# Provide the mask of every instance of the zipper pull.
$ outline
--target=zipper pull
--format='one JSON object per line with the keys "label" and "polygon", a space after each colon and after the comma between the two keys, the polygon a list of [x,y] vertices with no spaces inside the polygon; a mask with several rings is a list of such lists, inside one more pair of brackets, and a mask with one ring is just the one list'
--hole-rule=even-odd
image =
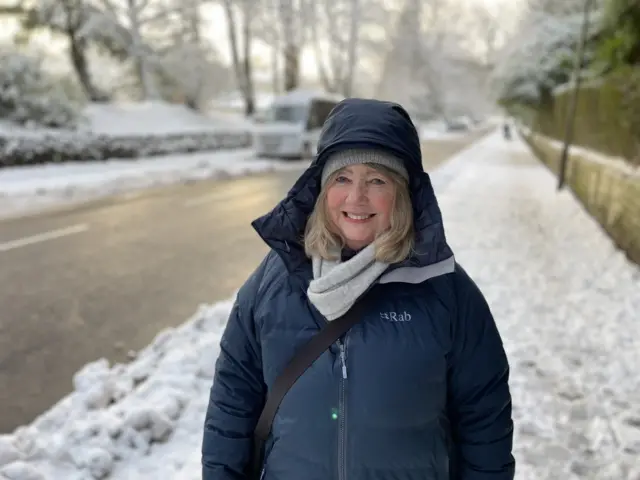
{"label": "zipper pull", "polygon": [[340,349],[340,356],[342,367],[342,373],[343,379],[347,379],[347,373],[346,360],[345,349],[344,345],[341,341],[339,345]]}

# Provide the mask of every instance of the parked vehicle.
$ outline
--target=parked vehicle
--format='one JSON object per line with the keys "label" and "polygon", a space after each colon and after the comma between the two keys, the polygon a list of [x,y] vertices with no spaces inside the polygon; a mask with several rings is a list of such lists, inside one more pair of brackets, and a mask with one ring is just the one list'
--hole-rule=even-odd
{"label": "parked vehicle", "polygon": [[269,157],[292,158],[308,158],[314,156],[321,129],[331,110],[345,97],[328,93],[302,90],[294,90],[275,98],[271,106],[256,121],[253,130],[253,144],[257,155]]}

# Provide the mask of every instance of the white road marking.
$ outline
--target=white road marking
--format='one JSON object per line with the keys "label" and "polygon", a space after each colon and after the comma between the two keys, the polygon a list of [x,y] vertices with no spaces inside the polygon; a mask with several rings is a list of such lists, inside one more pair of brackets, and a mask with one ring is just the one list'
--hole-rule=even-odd
{"label": "white road marking", "polygon": [[2,243],[0,243],[0,253],[30,245],[71,235],[81,233],[88,230],[89,228],[88,224],[78,224],[69,227],[45,232],[31,236],[18,239]]}

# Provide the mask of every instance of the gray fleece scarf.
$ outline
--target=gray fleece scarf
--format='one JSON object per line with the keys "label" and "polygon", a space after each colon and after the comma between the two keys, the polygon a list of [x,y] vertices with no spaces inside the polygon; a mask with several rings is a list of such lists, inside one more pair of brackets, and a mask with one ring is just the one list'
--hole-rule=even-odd
{"label": "gray fleece scarf", "polygon": [[310,283],[307,292],[308,297],[312,304],[329,320],[333,320],[345,314],[355,302],[380,276],[387,269],[388,264],[375,261],[375,244],[373,243],[345,262],[338,260],[329,260],[316,256],[312,258],[313,275],[314,279]]}

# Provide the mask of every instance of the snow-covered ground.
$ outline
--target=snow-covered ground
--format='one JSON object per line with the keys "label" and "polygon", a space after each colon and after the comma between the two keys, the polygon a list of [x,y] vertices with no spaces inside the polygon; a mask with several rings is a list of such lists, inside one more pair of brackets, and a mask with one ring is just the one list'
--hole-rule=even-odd
{"label": "snow-covered ground", "polygon": [[[481,286],[497,319],[512,366],[511,380],[516,430],[517,480],[638,480],[640,476],[640,345],[638,333],[640,318],[640,269],[626,260],[568,192],[555,193],[556,179],[531,155],[521,141],[504,142],[498,130],[460,154],[433,174],[450,240],[459,260]],[[167,330],[129,364],[110,367],[104,359],[88,365],[74,377],[75,391],[31,424],[0,440],[0,475],[12,480],[85,480],[107,478],[122,480],[148,479],[193,480],[200,478],[199,452],[203,419],[220,338],[233,299],[214,305],[204,305],[179,328]]]}
{"label": "snow-covered ground", "polygon": [[[212,101],[210,105],[213,110],[239,114],[243,112],[245,108],[245,102],[242,95],[239,91],[234,91],[220,96]],[[270,92],[256,92],[255,99],[255,107],[258,112],[266,110],[272,103],[276,96]]]}
{"label": "snow-covered ground", "polygon": [[186,132],[205,132],[213,129],[228,128],[234,126],[240,127],[245,125],[242,115],[232,116],[228,114],[218,115],[213,112],[206,115],[195,112],[183,105],[160,102],[145,102],[143,103],[117,104],[92,104],[85,108],[84,113],[89,122],[90,130],[97,133],[121,135],[150,134],[172,134]]}
{"label": "snow-covered ground", "polygon": [[[118,103],[104,104],[90,103],[81,111],[84,118],[79,127],[79,131],[87,131],[95,134],[112,135],[160,135],[186,133],[197,133],[223,129],[246,128],[247,124],[241,115],[235,115],[212,112],[205,115],[193,111],[183,105],[149,101],[137,103]],[[19,136],[60,135],[60,130],[41,128],[28,128],[5,122],[0,122],[0,135]]]}
{"label": "snow-covered ground", "polygon": [[114,160],[103,162],[73,162],[61,164],[49,164],[19,167],[9,167],[0,169],[0,217],[13,216],[49,207],[89,200],[150,187],[210,178],[219,178],[265,172],[280,169],[300,168],[305,162],[289,162],[256,158],[253,151],[248,149],[230,151],[161,156],[134,160]]}
{"label": "snow-covered ground", "polygon": [[449,130],[446,123],[440,119],[428,122],[421,122],[416,125],[421,141],[436,140],[458,139],[466,137],[471,132],[486,128],[488,121],[484,124],[472,125],[469,123],[467,124],[468,130]]}
{"label": "snow-covered ground", "polygon": [[[129,160],[117,159],[106,161],[74,162],[0,168],[0,218],[30,213],[45,208],[79,202],[156,186],[202,179],[242,175],[303,166],[305,162],[280,161],[256,158],[250,148],[241,150],[171,155]],[[201,122],[210,122],[179,105],[150,104],[132,104],[128,106],[94,105],[87,107],[93,116],[92,125],[96,132],[118,134],[128,132],[141,134],[150,133],[169,133],[192,127],[197,129]],[[434,122],[422,126],[423,140],[464,138],[469,132],[447,132],[443,123]],[[217,128],[220,123],[212,120],[210,128]]]}

